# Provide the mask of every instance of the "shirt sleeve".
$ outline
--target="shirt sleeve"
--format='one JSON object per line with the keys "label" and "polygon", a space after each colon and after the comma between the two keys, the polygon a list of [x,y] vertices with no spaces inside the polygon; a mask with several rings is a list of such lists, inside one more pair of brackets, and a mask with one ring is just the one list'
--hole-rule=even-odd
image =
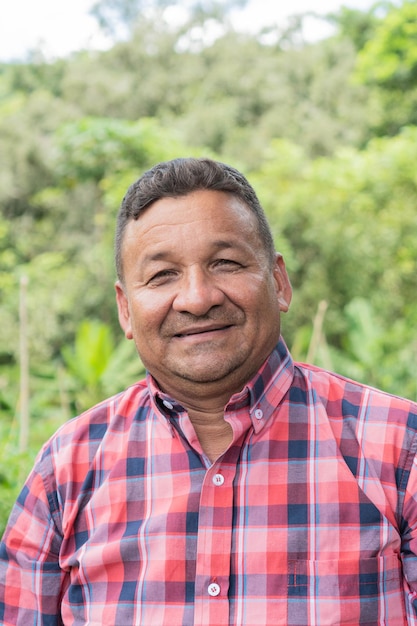
{"label": "shirt sleeve", "polygon": [[[402,541],[402,549],[401,547],[403,568],[408,598],[409,602],[407,607],[410,623],[417,623],[417,517],[417,459],[414,451],[414,457],[407,478],[407,486],[405,492],[402,521],[401,519]],[[417,443],[417,439],[415,438],[410,452],[416,449]]]}
{"label": "shirt sleeve", "polygon": [[46,493],[42,477],[35,467],[24,486],[11,513],[3,539],[0,545],[0,623],[4,626],[28,626],[28,624],[37,624],[41,626],[57,626],[62,624],[60,606],[65,584],[66,572],[60,571],[59,556],[62,535],[56,521],[57,507],[53,507],[53,498]]}

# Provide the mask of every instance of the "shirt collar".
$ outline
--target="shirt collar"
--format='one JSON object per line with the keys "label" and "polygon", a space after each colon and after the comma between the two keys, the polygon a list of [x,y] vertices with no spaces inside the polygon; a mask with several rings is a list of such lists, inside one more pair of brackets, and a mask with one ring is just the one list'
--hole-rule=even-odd
{"label": "shirt collar", "polygon": [[[250,415],[255,432],[259,432],[266,424],[274,411],[282,401],[290,387],[294,376],[294,364],[292,358],[284,341],[281,337],[275,348],[253,379],[245,387],[249,396]],[[232,402],[235,395],[231,399]]]}
{"label": "shirt collar", "polygon": [[[233,410],[238,407],[248,406],[252,422],[255,432],[259,432],[267,422],[275,409],[281,402],[290,387],[294,374],[294,364],[292,358],[282,337],[268,358],[257,373],[240,392],[233,395],[224,410]],[[164,415],[172,417],[176,414],[184,411],[184,407],[169,395],[162,392],[154,378],[147,371],[147,385],[154,403]]]}

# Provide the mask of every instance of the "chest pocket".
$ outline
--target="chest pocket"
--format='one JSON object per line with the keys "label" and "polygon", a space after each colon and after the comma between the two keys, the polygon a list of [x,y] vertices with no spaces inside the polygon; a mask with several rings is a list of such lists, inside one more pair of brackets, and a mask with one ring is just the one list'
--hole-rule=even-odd
{"label": "chest pocket", "polygon": [[347,624],[358,626],[364,624],[377,626],[384,624],[399,626],[407,624],[402,577],[401,563],[396,554],[393,555],[362,559],[348,559],[315,561],[295,560],[289,563],[288,589],[290,624],[308,623],[307,616],[314,612],[315,623],[325,626]]}

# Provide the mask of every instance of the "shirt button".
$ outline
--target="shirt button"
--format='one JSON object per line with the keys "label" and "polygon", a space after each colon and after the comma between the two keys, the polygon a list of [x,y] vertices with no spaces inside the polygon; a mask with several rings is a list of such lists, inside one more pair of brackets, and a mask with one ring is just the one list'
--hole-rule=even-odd
{"label": "shirt button", "polygon": [[213,484],[216,486],[220,486],[224,484],[224,476],[221,474],[215,474],[212,479]]}
{"label": "shirt button", "polygon": [[210,596],[215,597],[219,595],[220,593],[220,586],[216,583],[211,583],[208,587],[208,592]]}
{"label": "shirt button", "polygon": [[263,417],[263,411],[260,409],[256,409],[254,414],[256,418],[256,419],[261,420]]}
{"label": "shirt button", "polygon": [[170,402],[167,400],[163,400],[163,402],[164,406],[170,410],[172,410],[174,407],[174,405]]}

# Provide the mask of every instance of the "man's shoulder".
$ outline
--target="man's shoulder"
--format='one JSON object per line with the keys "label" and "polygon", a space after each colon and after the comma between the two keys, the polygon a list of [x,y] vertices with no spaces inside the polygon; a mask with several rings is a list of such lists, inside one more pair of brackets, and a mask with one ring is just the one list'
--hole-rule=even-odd
{"label": "man's shoulder", "polygon": [[311,393],[325,403],[327,407],[338,406],[344,414],[349,413],[356,417],[360,411],[377,412],[380,416],[385,415],[391,419],[400,419],[401,415],[406,416],[408,425],[417,429],[417,403],[409,399],[402,397],[354,380],[340,374],[333,372],[306,363],[296,363],[295,367],[301,377],[307,381]]}
{"label": "man's shoulder", "polygon": [[79,442],[87,441],[91,444],[95,441],[101,441],[106,433],[110,429],[115,432],[122,432],[128,429],[132,421],[142,409],[146,409],[150,406],[149,391],[145,380],[141,380],[122,391],[104,400],[64,423],[45,445],[60,448]]}

